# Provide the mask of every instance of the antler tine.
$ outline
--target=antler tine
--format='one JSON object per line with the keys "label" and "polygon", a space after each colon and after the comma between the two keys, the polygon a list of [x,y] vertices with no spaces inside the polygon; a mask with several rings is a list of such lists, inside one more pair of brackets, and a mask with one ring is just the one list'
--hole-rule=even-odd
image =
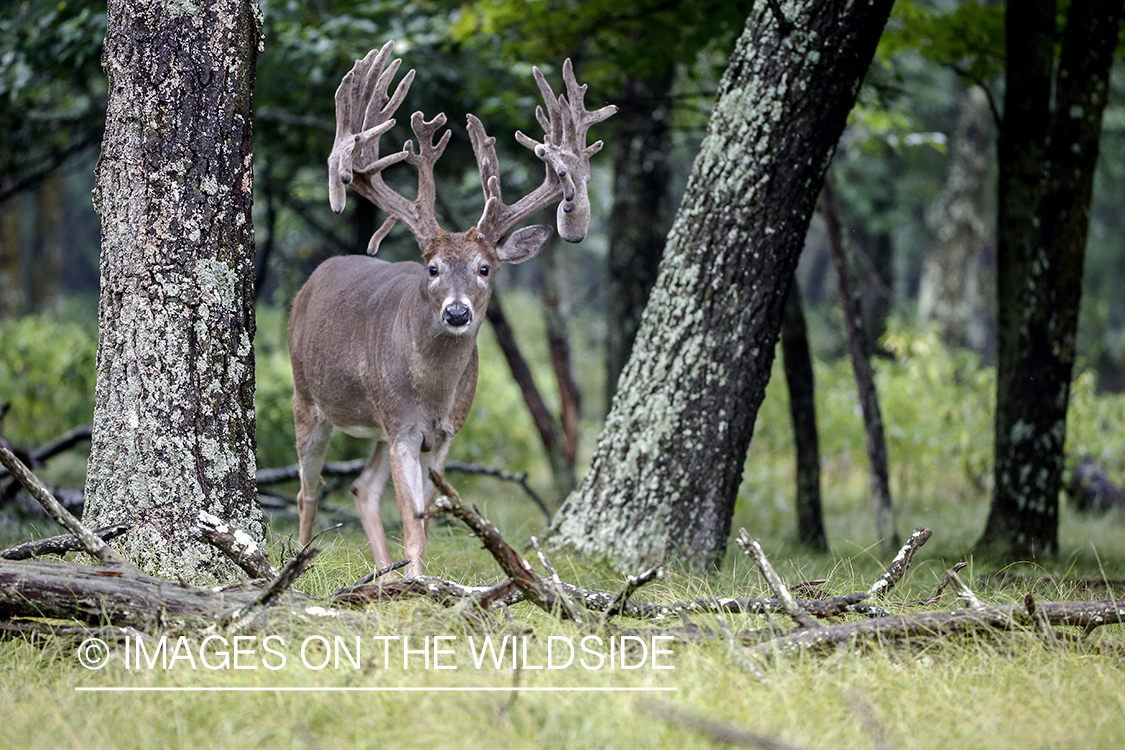
{"label": "antler tine", "polygon": [[[371,51],[344,76],[336,93],[337,126],[335,143],[328,161],[330,204],[337,213],[344,209],[346,197],[345,186],[351,184],[355,190],[389,215],[388,219],[371,238],[367,252],[374,255],[379,244],[398,220],[406,225],[424,251],[440,230],[435,214],[434,163],[442,154],[451,134],[447,131],[435,145],[433,136],[446,122],[442,113],[427,123],[419,111],[411,117],[412,127],[419,141],[418,153],[409,139],[402,150],[380,157],[379,138],[393,127],[396,121],[392,116],[405,99],[415,75],[415,70],[409,70],[400,81],[393,94],[387,95],[402,60],[390,60],[394,41],[389,41],[380,49]],[[381,173],[385,168],[404,160],[418,169],[418,194],[416,200],[410,201],[386,184]]]}
{"label": "antler tine", "polygon": [[608,118],[617,112],[616,105],[608,105],[592,112],[585,110],[584,97],[588,88],[588,84],[578,84],[575,77],[571,61],[568,57],[563,63],[563,77],[569,99],[569,107],[565,107],[573,120],[577,147],[587,149],[594,149],[588,153],[592,155],[602,148],[601,140],[587,147],[585,141],[589,127]]}
{"label": "antler tine", "polygon": [[570,242],[581,242],[587,232],[590,214],[586,184],[590,176],[589,157],[603,147],[600,141],[588,147],[585,143],[586,133],[590,126],[607,118],[616,112],[616,106],[610,105],[593,112],[585,111],[583,101],[587,86],[576,83],[571,62],[568,58],[563,64],[563,75],[567,93],[557,96],[538,67],[533,67],[533,75],[544,101],[534,112],[544,131],[543,143],[538,142],[518,130],[515,135],[518,142],[535,153],[546,165],[546,175],[541,186],[509,207],[501,201],[497,161],[493,139],[487,136],[476,117],[469,115],[469,130],[480,170],[486,205],[477,229],[493,242],[526,218],[562,197],[557,216],[557,224],[561,237]]}

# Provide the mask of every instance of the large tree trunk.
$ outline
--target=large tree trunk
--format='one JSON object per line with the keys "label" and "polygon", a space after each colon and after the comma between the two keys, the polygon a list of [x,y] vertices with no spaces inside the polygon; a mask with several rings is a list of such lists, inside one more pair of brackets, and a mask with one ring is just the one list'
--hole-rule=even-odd
{"label": "large tree trunk", "polygon": [[227,577],[228,565],[190,531],[200,510],[206,510],[264,541],[263,517],[256,498],[254,444],[253,273],[251,110],[255,61],[261,39],[257,8],[251,0],[203,0],[195,5],[173,6],[153,0],[110,0],[104,61],[109,83],[107,126],[97,173],[96,204],[102,219],[101,290],[96,398],[84,520],[93,527],[130,519],[135,527],[120,543],[126,555],[150,573],[202,580]]}
{"label": "large tree trunk", "polygon": [[667,242],[659,275],[589,471],[560,511],[552,528],[554,544],[606,558],[624,569],[678,555],[701,567],[718,565],[725,552],[736,495],[754,422],[768,381],[784,304],[823,176],[890,9],[891,0],[862,4],[842,0],[781,2],[787,20],[773,15],[777,4],[756,4],[722,81],[715,111]]}
{"label": "large tree trunk", "polygon": [[[1094,0],[1070,5],[1056,76],[1053,117],[1048,107],[1055,3],[1045,2],[1008,14],[1008,90],[1004,126],[1001,134],[1000,235],[1001,253],[999,359],[996,428],[995,486],[992,506],[980,546],[1008,558],[1058,551],[1058,497],[1062,484],[1063,452],[1092,183],[1111,66],[1125,4],[1118,0]],[[1012,100],[1022,92],[1033,95],[1037,110],[1024,111],[1025,102]],[[1027,120],[1049,121],[1051,127],[1029,133]],[[1044,156],[1048,167],[1031,168],[1034,153]],[[1036,20],[1031,31],[1022,25]]]}
{"label": "large tree trunk", "polygon": [[984,260],[987,248],[992,244],[993,230],[989,221],[989,195],[990,135],[993,119],[986,94],[977,86],[958,93],[958,115],[952,139],[945,183],[936,211],[927,218],[936,240],[927,258],[920,283],[918,315],[920,319],[935,324],[942,340],[948,347],[965,347],[991,357],[994,347],[991,326],[994,305],[988,264]]}
{"label": "large tree trunk", "polygon": [[606,319],[612,322],[607,329],[605,399],[607,411],[616,391],[620,375],[629,357],[651,289],[655,283],[668,229],[667,218],[671,211],[670,122],[672,106],[670,96],[675,69],[670,65],[661,75],[629,78],[617,102],[618,111],[614,118],[615,176],[614,197],[608,229],[609,249],[607,264]]}

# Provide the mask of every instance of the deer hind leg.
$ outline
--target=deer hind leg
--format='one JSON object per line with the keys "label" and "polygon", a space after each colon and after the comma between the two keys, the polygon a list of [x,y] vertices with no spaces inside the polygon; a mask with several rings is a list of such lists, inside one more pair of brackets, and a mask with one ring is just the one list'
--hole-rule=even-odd
{"label": "deer hind leg", "polygon": [[422,466],[420,459],[421,435],[396,438],[389,446],[391,472],[403,526],[405,557],[409,562],[406,571],[407,578],[422,575],[422,564],[426,549],[426,534],[424,522],[416,516],[426,510]]}
{"label": "deer hind leg", "polygon": [[393,562],[387,541],[380,513],[380,500],[391,472],[390,454],[388,444],[380,439],[376,445],[371,457],[352,488],[356,501],[358,514],[372,549],[375,568],[385,567]]}
{"label": "deer hind leg", "polygon": [[317,511],[319,488],[322,483],[321,474],[332,429],[332,425],[325,419],[318,417],[315,407],[294,395],[295,429],[300,478],[300,489],[298,494],[299,532],[298,543],[303,547],[311,541],[313,524]]}

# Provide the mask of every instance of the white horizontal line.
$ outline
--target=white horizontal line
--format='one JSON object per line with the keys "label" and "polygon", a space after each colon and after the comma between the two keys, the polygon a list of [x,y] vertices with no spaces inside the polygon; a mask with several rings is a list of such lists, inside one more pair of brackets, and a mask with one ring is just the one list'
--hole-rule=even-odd
{"label": "white horizontal line", "polygon": [[74,687],[75,692],[670,692],[677,691],[676,687],[501,687],[492,686],[486,687],[320,687],[298,686],[258,687],[217,686],[207,687],[176,686],[164,687],[124,687]]}

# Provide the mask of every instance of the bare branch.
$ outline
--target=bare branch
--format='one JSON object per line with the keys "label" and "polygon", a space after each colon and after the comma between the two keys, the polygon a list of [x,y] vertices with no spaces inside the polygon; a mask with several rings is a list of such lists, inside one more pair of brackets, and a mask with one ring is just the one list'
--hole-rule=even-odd
{"label": "bare branch", "polygon": [[932,535],[932,530],[919,527],[912,532],[888,567],[867,592],[874,597],[883,597],[900,581],[910,564],[915,553]]}
{"label": "bare branch", "polygon": [[779,576],[773,568],[757,541],[751,539],[744,528],[739,531],[736,542],[743,551],[754,559],[759,568],[781,603],[784,610],[801,628],[814,629],[822,626],[807,611],[796,602]]}
{"label": "bare branch", "polygon": [[194,529],[203,539],[221,551],[233,562],[253,579],[271,579],[278,576],[278,572],[269,561],[267,556],[248,534],[227,524],[221,519],[205,511],[200,511]]}
{"label": "bare branch", "polygon": [[57,522],[73,534],[81,542],[83,550],[105,563],[128,565],[127,561],[115,550],[94,534],[64,508],[41,481],[9,450],[0,444],[0,461],[18,481],[26,487],[31,494]]}

